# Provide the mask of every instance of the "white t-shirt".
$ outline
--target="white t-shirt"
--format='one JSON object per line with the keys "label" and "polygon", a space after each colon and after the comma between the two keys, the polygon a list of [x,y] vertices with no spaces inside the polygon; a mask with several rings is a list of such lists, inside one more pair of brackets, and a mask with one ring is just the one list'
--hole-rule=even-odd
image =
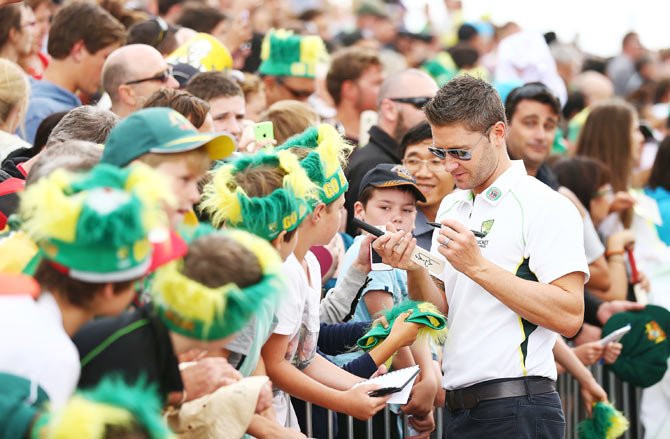
{"label": "white t-shirt", "polygon": [[[569,200],[534,178],[527,175],[522,161],[513,161],[511,166],[488,188],[473,198],[473,191],[457,191],[445,197],[439,209],[436,222],[448,218],[455,219],[470,229],[487,233],[478,242],[482,255],[500,267],[525,279],[549,283],[571,272],[583,272],[588,280],[588,266],[585,259],[582,222],[579,213]],[[449,306],[448,317],[449,334],[444,347],[443,366],[443,388],[455,389],[494,379],[527,376],[543,376],[556,380],[556,370],[552,351],[556,338],[556,333],[526,321],[479,285],[463,274],[455,270],[447,260],[444,271],[438,277],[444,282],[447,301]],[[441,256],[437,249],[437,229],[433,236],[432,253]]]}
{"label": "white t-shirt", "polygon": [[[309,274],[309,279],[301,264],[292,253],[283,264],[283,271],[288,281],[288,291],[282,298],[276,313],[277,324],[273,333],[290,336],[285,358],[299,369],[303,369],[310,364],[315,355],[319,332],[319,304],[321,296],[321,270],[317,259],[309,250],[305,257]],[[288,396],[284,391],[275,390],[273,405],[278,422],[285,427],[294,428],[299,428],[296,417]]]}
{"label": "white t-shirt", "polygon": [[74,392],[80,375],[80,360],[78,351],[63,327],[61,312],[51,293],[42,293],[36,301],[27,296],[0,296],[0,372],[10,373],[37,382],[46,392],[52,404],[57,407],[65,403]]}

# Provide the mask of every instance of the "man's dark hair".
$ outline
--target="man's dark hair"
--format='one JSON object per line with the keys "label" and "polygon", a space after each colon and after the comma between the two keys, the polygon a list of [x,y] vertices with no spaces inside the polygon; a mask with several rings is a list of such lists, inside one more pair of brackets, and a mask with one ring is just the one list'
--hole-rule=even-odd
{"label": "man's dark hair", "polygon": [[211,71],[209,72],[202,72],[197,74],[191,78],[186,86],[186,91],[199,98],[208,101],[215,98],[222,97],[244,96],[242,89],[235,80],[225,73],[221,71]]}
{"label": "man's dark hair", "polygon": [[51,114],[41,121],[36,132],[33,148],[30,150],[35,152],[31,157],[40,152],[47,143],[49,137],[54,128],[69,111],[63,111]]}
{"label": "man's dark hair", "polygon": [[[64,298],[72,305],[82,308],[88,308],[95,295],[106,285],[103,283],[90,283],[71,278],[57,269],[48,261],[42,260],[34,275],[35,280],[37,280],[43,291],[49,291]],[[135,281],[113,282],[113,293],[118,294],[132,286]]]}
{"label": "man's dark hair", "polygon": [[479,53],[470,44],[466,43],[460,43],[450,48],[448,51],[452,58],[458,69],[471,68],[475,66],[477,62],[479,57]]}
{"label": "man's dark hair", "polygon": [[561,106],[560,102],[553,92],[545,85],[539,82],[531,82],[512,90],[508,95],[505,102],[505,109],[507,120],[511,121],[517,106],[523,100],[530,100],[545,104],[550,106],[554,114],[558,116],[561,114]]}
{"label": "man's dark hair", "polygon": [[466,74],[457,77],[444,84],[424,108],[424,112],[431,125],[440,127],[461,122],[469,131],[483,132],[498,122],[506,122],[504,107],[498,93],[492,85],[484,80]]}
{"label": "man's dark hair", "polygon": [[361,76],[367,68],[373,65],[381,66],[381,61],[376,52],[370,50],[357,47],[350,47],[340,51],[333,56],[326,78],[326,85],[329,93],[332,97],[335,105],[339,105],[341,101],[341,91],[343,83],[348,80],[354,81],[361,77]]}
{"label": "man's dark hair", "polygon": [[403,136],[398,149],[398,157],[403,158],[406,150],[408,146],[415,145],[420,143],[428,139],[432,139],[432,131],[430,125],[427,121],[423,121],[409,129]]}
{"label": "man's dark hair", "polygon": [[94,54],[101,49],[116,43],[122,44],[125,38],[126,31],[123,25],[108,12],[95,4],[84,2],[72,2],[60,9],[54,18],[48,37],[48,52],[54,59],[63,59],[69,56],[75,43],[82,40],[89,54]]}
{"label": "man's dark hair", "polygon": [[650,174],[648,186],[653,189],[660,187],[670,192],[670,172],[667,171],[670,169],[670,137],[665,137],[659,145],[657,154]]}
{"label": "man's dark hair", "polygon": [[184,5],[182,12],[176,22],[177,25],[189,28],[199,32],[211,34],[218,24],[227,19],[226,15],[217,8],[198,3],[189,3]]}
{"label": "man's dark hair", "polygon": [[478,35],[478,31],[473,25],[465,23],[461,25],[457,33],[459,43],[460,42],[468,42],[474,37]]}
{"label": "man's dark hair", "polygon": [[13,3],[0,8],[0,49],[8,42],[10,30],[12,29],[21,30],[21,16],[24,5],[20,3]]}
{"label": "man's dark hair", "polygon": [[168,55],[178,48],[178,43],[176,39],[177,28],[164,22],[162,18],[158,17],[154,17],[134,24],[129,28],[127,36],[126,44],[146,44],[155,48],[164,56]]}

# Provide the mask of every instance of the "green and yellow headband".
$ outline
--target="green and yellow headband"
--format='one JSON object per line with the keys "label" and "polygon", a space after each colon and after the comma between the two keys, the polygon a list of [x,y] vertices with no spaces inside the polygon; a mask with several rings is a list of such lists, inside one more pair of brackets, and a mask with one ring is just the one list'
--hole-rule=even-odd
{"label": "green and yellow headband", "polygon": [[266,34],[261,47],[261,58],[262,62],[259,68],[259,72],[264,75],[298,77],[316,78],[316,67],[318,63],[327,59],[327,51],[323,40],[317,35],[298,36],[289,30],[280,29],[278,30],[271,30]]}
{"label": "green and yellow headband", "polygon": [[328,124],[322,124],[317,127],[310,127],[301,134],[292,137],[276,149],[280,151],[287,150],[291,148],[304,148],[313,150],[299,162],[311,180],[320,187],[319,197],[320,201],[329,204],[346,192],[348,188],[348,182],[341,167],[346,163],[346,159],[353,147],[342,138],[335,128]]}
{"label": "green and yellow headband", "polygon": [[68,439],[72,438],[105,439],[108,427],[115,427],[122,431],[126,430],[131,431],[138,426],[152,438],[168,439],[176,437],[165,424],[161,416],[162,405],[158,396],[156,386],[146,386],[146,379],[141,379],[134,385],[128,385],[120,378],[105,377],[94,389],[78,392],[72,396],[66,405],[59,409],[47,412],[38,418],[33,427],[32,439]]}
{"label": "green and yellow headband", "polygon": [[157,270],[154,277],[152,293],[156,307],[161,318],[171,330],[188,337],[206,341],[222,339],[240,330],[266,300],[276,300],[280,291],[285,287],[281,270],[281,260],[274,248],[264,239],[241,230],[226,229],[216,232],[232,239],[241,244],[255,255],[261,267],[262,279],[256,284],[243,288],[231,283],[215,288],[208,287],[184,275],[181,261],[172,262]]}
{"label": "green and yellow headband", "polygon": [[122,169],[108,164],[99,164],[86,174],[76,174],[60,169],[28,186],[21,195],[20,214],[24,220],[23,229],[39,246],[41,255],[61,271],[73,278],[88,282],[117,282],[139,278],[145,274],[151,263],[152,246],[149,240],[149,230],[167,226],[167,219],[161,202],[168,201],[163,180],[157,172],[145,165],[139,164]]}
{"label": "green and yellow headband", "polygon": [[[219,227],[224,223],[247,231],[270,241],[274,239],[283,231],[291,231],[298,227],[310,210],[307,200],[315,196],[317,188],[311,181],[295,156],[288,151],[272,152],[262,150],[250,156],[244,156],[231,163],[223,165],[214,171],[213,180],[204,187],[201,208],[210,214],[213,226]],[[252,168],[262,166],[277,167],[284,171],[283,186],[264,196],[252,197],[236,183],[236,175]]]}

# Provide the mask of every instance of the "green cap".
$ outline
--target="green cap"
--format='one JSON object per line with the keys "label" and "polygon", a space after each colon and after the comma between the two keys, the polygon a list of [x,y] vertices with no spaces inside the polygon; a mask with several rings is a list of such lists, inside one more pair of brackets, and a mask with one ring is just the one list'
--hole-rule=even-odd
{"label": "green cap", "polygon": [[269,31],[264,38],[261,49],[261,56],[262,62],[259,68],[259,72],[264,75],[316,78],[316,65],[327,58],[327,51],[323,41],[318,35],[310,35],[302,36],[296,35],[291,31],[282,29]]}
{"label": "green cap", "polygon": [[356,10],[356,15],[372,15],[383,18],[389,18],[390,16],[386,5],[383,1],[379,0],[362,0]]}
{"label": "green cap", "polygon": [[139,110],[121,121],[111,131],[106,142],[101,162],[124,167],[134,160],[147,153],[165,154],[173,154],[193,150],[202,146],[206,148],[212,160],[220,160],[231,154],[235,148],[234,138],[229,133],[201,133],[181,114],[173,109],[162,107],[157,107]]}
{"label": "green cap", "polygon": [[648,305],[643,310],[622,312],[614,314],[604,325],[602,332],[604,336],[628,324],[632,325],[631,330],[620,340],[624,347],[616,362],[609,366],[620,379],[642,387],[648,387],[660,381],[666,372],[668,358],[670,354],[670,341],[666,338],[670,330],[670,312],[660,306]]}
{"label": "green cap", "polygon": [[140,278],[159,265],[180,257],[185,253],[185,245],[178,245],[178,238],[169,232],[162,202],[169,201],[165,199],[164,182],[158,172],[143,164],[137,164],[124,168],[100,163],[86,174],[76,174],[60,169],[28,186],[21,196],[20,212],[25,221],[22,228],[37,244],[40,251],[29,265],[33,266],[43,258],[58,270],[72,278],[87,282],[121,282]]}

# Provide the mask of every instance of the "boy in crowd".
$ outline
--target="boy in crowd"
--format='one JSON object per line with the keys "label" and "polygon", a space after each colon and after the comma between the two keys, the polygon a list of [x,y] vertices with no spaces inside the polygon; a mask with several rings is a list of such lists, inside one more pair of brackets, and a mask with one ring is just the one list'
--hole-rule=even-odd
{"label": "boy in crowd", "polygon": [[[123,311],[134,297],[133,283],[150,270],[181,255],[176,246],[166,246],[170,252],[157,251],[148,240],[149,232],[165,223],[158,190],[162,181],[157,174],[141,165],[124,170],[100,164],[87,174],[79,175],[59,170],[29,186],[22,195],[20,211],[25,222],[24,229],[38,244],[40,251],[31,264],[42,291],[34,296],[3,296],[0,308],[2,329],[5,334],[14,333],[12,337],[0,338],[3,355],[0,359],[0,372],[28,379],[56,406],[62,405],[74,391],[80,374],[79,355],[70,337],[89,320],[96,316],[115,315]],[[24,419],[27,423],[13,426],[14,432],[26,432],[31,419]],[[37,351],[32,342],[41,339],[42,347]],[[1,426],[10,420],[2,420]]]}
{"label": "boy in crowd", "polygon": [[176,200],[176,206],[166,206],[172,228],[176,230],[183,222],[186,215],[192,215],[193,205],[198,203],[200,199],[198,183],[210,167],[211,161],[227,157],[234,149],[234,140],[225,133],[199,133],[185,117],[176,111],[168,108],[158,107],[140,110],[132,114],[122,121],[111,131],[104,149],[101,162],[121,166],[125,166],[136,160],[145,163],[163,173],[170,182],[171,188]]}
{"label": "boy in crowd", "polygon": [[244,127],[244,121],[246,113],[246,107],[244,94],[241,88],[234,79],[224,72],[220,71],[199,72],[187,82],[186,91],[208,103],[212,115],[214,131],[218,132],[223,131],[230,133],[239,143]]}
{"label": "boy in crowd", "polygon": [[367,419],[384,407],[386,398],[372,398],[366,393],[372,389],[366,385],[350,388],[361,379],[342,370],[319,355],[315,355],[319,329],[319,302],[321,295],[321,272],[317,259],[309,250],[313,245],[326,245],[337,232],[340,222],[340,212],[348,185],[341,167],[345,156],[352,148],[344,142],[332,126],[322,125],[293,138],[281,146],[280,150],[289,150],[301,158],[301,164],[311,179],[319,188],[318,199],[310,200],[312,209],[301,226],[295,251],[285,261],[283,268],[289,280],[289,288],[277,311],[278,323],[272,335],[263,347],[262,353],[268,374],[277,389],[273,405],[279,422],[283,425],[298,428],[298,422],[290,400],[291,395],[309,402],[362,419]]}
{"label": "boy in crowd", "polygon": [[60,9],[56,15],[49,31],[48,50],[51,59],[41,81],[32,81],[31,97],[25,120],[26,140],[33,143],[38,126],[44,118],[55,112],[66,110],[82,105],[78,92],[87,97],[96,93],[100,86],[103,63],[113,50],[119,47],[125,37],[125,27],[100,6],[86,2],[72,2]]}
{"label": "boy in crowd", "polygon": [[[354,216],[372,225],[381,226],[391,222],[397,229],[409,232],[413,231],[417,212],[417,202],[426,202],[426,198],[409,172],[400,165],[388,164],[380,164],[366,173],[362,180],[357,201],[354,205]],[[432,408],[438,388],[439,380],[428,347],[424,344],[411,346],[411,353],[406,351],[399,354],[395,360],[396,367],[408,366],[415,362],[421,366],[420,380],[415,384],[413,391],[413,399],[402,411],[407,414],[413,414],[412,421],[420,432],[433,427]],[[408,298],[407,283],[407,274],[404,270],[392,269],[391,270],[371,271],[368,275],[368,280],[361,290],[361,298],[356,308],[354,321],[367,321],[380,312],[390,309]],[[356,256],[365,237],[359,235],[348,250],[342,264],[342,269],[346,270]]]}

